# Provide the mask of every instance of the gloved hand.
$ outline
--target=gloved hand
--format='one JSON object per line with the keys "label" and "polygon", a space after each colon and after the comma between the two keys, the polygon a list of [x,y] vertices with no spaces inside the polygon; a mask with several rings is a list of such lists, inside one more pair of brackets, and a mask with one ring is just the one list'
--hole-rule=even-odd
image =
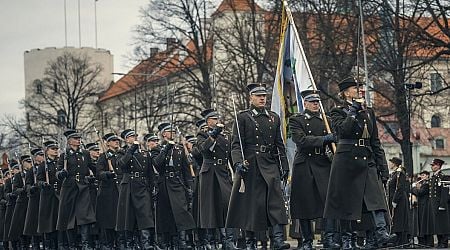
{"label": "gloved hand", "polygon": [[17,188],[15,191],[16,194],[24,193],[26,191],[22,188]]}
{"label": "gloved hand", "polygon": [[51,186],[49,183],[45,182],[44,182],[42,186],[43,189],[48,190],[52,187]]}
{"label": "gloved hand", "polygon": [[1,199],[0,201],[0,205],[4,205],[3,206],[7,204],[7,201],[5,199]]}
{"label": "gloved hand", "polygon": [[39,187],[43,187],[44,186],[46,182],[44,181],[38,181],[37,186]]}
{"label": "gloved hand", "polygon": [[357,102],[358,101],[353,100],[352,104],[349,109],[350,112],[348,113],[351,115],[356,115],[361,109],[362,111],[362,107],[361,103]]}
{"label": "gloved hand", "polygon": [[161,150],[161,152],[166,154],[174,147],[175,143],[171,141],[170,141],[166,144],[165,144]]}
{"label": "gloved hand", "polygon": [[236,172],[240,174],[243,178],[249,170],[249,169],[248,165],[249,166],[248,162],[244,161],[245,162],[237,162],[235,165]]}
{"label": "gloved hand", "polygon": [[135,143],[131,145],[128,150],[128,153],[133,154],[138,151],[139,147],[139,144]]}
{"label": "gloved hand", "polygon": [[105,156],[107,160],[112,159],[114,156],[114,154],[110,152],[106,152]]}
{"label": "gloved hand", "polygon": [[112,179],[116,177],[116,174],[110,171],[105,171],[104,173],[107,179]]}
{"label": "gloved hand", "polygon": [[334,134],[332,133],[330,133],[322,137],[323,139],[323,144],[326,144],[336,142],[336,138]]}
{"label": "gloved hand", "polygon": [[9,200],[15,200],[17,197],[18,196],[14,193],[7,193],[6,196]]}
{"label": "gloved hand", "polygon": [[56,175],[56,176],[58,179],[58,180],[62,181],[68,177],[68,173],[65,169],[61,169],[63,170],[58,171]]}
{"label": "gloved hand", "polygon": [[31,186],[29,190],[30,194],[33,194],[37,192],[38,191],[38,187],[34,185],[32,186]]}
{"label": "gloved hand", "polygon": [[283,181],[287,181],[289,174],[289,169],[283,169],[281,172],[280,180],[281,179]]}
{"label": "gloved hand", "polygon": [[216,127],[209,131],[208,130],[208,135],[215,139],[215,137],[216,139],[218,135],[222,132],[223,128],[219,126],[216,126]]}
{"label": "gloved hand", "polygon": [[392,207],[395,208],[397,207],[397,203],[393,202],[392,203]]}
{"label": "gloved hand", "polygon": [[88,181],[87,182],[91,184],[95,182],[96,179],[95,176],[91,175],[87,176],[84,178]]}
{"label": "gloved hand", "polygon": [[386,185],[388,181],[389,178],[384,176],[381,177],[381,178],[383,185]]}

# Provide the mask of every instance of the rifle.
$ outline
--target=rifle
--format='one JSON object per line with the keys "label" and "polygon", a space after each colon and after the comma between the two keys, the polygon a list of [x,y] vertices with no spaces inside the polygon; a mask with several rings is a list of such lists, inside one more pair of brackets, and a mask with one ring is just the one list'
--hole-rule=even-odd
{"label": "rifle", "polygon": [[46,183],[50,184],[49,179],[48,167],[47,162],[47,156],[45,147],[44,143],[45,141],[43,136],[42,138],[42,146],[44,154],[44,167]]}
{"label": "rifle", "polygon": [[[33,175],[34,181],[35,186],[37,183],[37,168],[34,163],[33,159],[31,160],[32,168]],[[32,144],[28,143],[28,146],[30,157],[32,157],[32,154],[31,145]]]}
{"label": "rifle", "polygon": [[24,189],[25,187],[26,182],[25,180],[25,176],[23,171],[23,167],[20,161],[20,157],[19,159],[17,152],[14,152],[15,157],[18,162],[19,167],[20,175],[22,177],[23,185]]}
{"label": "rifle", "polygon": [[9,159],[7,156],[6,160],[8,167],[8,168],[10,175],[12,190],[14,186],[13,180],[13,176],[14,176],[12,169],[10,165]]}
{"label": "rifle", "polygon": [[184,152],[186,156],[188,163],[190,172],[192,177],[195,177],[195,173],[193,169],[193,160],[189,151],[186,146],[186,141],[184,137],[181,137],[181,133],[177,126],[177,134],[180,140],[181,140],[181,144],[183,145]]}
{"label": "rifle", "polygon": [[98,130],[97,130],[95,126],[94,125],[94,130],[97,136],[104,155],[107,160],[108,164],[108,170],[113,173],[115,173],[114,168],[113,168],[111,160],[106,157],[107,149],[105,143],[103,139],[100,135]]}
{"label": "rifle", "polygon": [[[236,107],[234,97],[234,93],[232,96],[232,101],[234,113],[235,120],[237,131],[240,146],[241,156],[244,164],[246,162],[245,157],[243,150],[242,141],[240,132],[239,123],[238,121]],[[245,185],[244,180],[242,176],[240,176],[240,184],[239,193],[244,193],[245,191]]]}

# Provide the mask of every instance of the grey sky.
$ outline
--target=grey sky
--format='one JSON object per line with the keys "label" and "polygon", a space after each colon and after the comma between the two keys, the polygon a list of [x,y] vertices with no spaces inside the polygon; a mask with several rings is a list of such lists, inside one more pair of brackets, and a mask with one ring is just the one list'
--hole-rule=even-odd
{"label": "grey sky", "polygon": [[[24,51],[36,48],[55,47],[64,47],[65,43],[64,34],[64,0],[0,0],[0,46],[1,50],[0,59],[1,90],[0,97],[0,117],[6,114],[11,114],[22,116],[23,110],[19,110],[19,102],[24,96],[24,66],[23,55]],[[139,15],[139,8],[148,2],[144,0],[97,0],[97,7],[98,47],[110,50],[114,57],[114,67],[116,72],[124,72],[129,71],[128,60],[124,57],[132,51],[133,34],[132,29],[140,22]],[[81,47],[95,47],[94,0],[80,0],[81,6]],[[78,36],[78,0],[67,0],[67,18],[68,46],[78,47],[79,43]]]}

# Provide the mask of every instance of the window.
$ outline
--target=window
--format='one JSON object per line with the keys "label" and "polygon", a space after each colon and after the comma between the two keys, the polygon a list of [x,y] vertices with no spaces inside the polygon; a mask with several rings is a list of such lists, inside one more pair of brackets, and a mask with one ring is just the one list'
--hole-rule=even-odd
{"label": "window", "polygon": [[431,127],[433,128],[437,128],[441,127],[441,120],[440,116],[435,114],[435,116],[434,114],[431,118]]}
{"label": "window", "polygon": [[440,74],[438,73],[432,73],[430,74],[431,84],[431,91],[433,92],[440,91],[438,90],[442,89],[442,78]]}
{"label": "window", "polygon": [[36,94],[42,94],[42,88],[43,90],[42,86],[42,82],[41,81],[37,79],[37,80],[34,81],[35,88],[36,92]]}
{"label": "window", "polygon": [[62,126],[61,127],[66,125],[66,112],[63,110],[58,110],[57,113],[57,118],[58,126]]}
{"label": "window", "polygon": [[436,139],[435,140],[435,149],[444,149],[445,147],[445,142],[443,138],[438,138]]}

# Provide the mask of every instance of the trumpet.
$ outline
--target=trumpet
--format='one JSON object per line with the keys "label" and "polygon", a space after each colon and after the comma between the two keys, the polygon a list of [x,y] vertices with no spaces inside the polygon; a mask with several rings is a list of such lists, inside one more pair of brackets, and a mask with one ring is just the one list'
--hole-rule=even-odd
{"label": "trumpet", "polygon": [[450,187],[450,180],[441,180],[439,183],[441,186],[446,187]]}

